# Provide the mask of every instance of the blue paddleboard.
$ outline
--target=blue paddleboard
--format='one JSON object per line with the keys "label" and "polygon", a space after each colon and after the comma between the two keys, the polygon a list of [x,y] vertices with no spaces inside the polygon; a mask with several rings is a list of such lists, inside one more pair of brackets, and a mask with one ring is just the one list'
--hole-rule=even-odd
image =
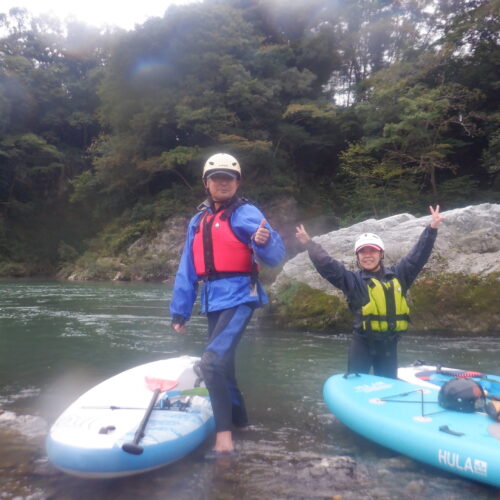
{"label": "blue paddleboard", "polygon": [[343,423],[357,433],[381,445],[420,461],[461,476],[500,487],[500,423],[493,420],[485,413],[464,413],[442,409],[438,403],[439,387],[431,385],[420,387],[405,381],[385,378],[366,374],[357,375],[353,374],[345,378],[341,373],[330,377],[325,383],[323,393],[324,399],[331,412]]}

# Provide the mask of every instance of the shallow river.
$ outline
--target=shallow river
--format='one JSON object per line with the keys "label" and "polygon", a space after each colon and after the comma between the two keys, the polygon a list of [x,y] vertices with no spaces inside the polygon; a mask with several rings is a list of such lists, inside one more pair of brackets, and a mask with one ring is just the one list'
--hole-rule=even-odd
{"label": "shallow river", "polygon": [[[83,480],[58,472],[47,462],[44,441],[48,428],[57,417],[77,396],[104,379],[133,366],[158,359],[187,354],[199,356],[204,346],[204,317],[194,316],[185,335],[178,335],[170,329],[168,315],[169,289],[159,284],[68,283],[33,281],[2,281],[0,290],[0,499],[32,500],[168,499],[188,500],[263,499],[398,499],[431,498],[465,500],[500,499],[500,490],[472,482],[421,464],[373,444],[351,432],[328,412],[321,398],[322,384],[328,376],[345,369],[349,336],[261,329],[254,319],[242,340],[238,352],[238,372],[240,385],[245,395],[252,425],[250,430],[235,435],[240,457],[229,463],[220,464],[203,461],[210,441],[180,462],[150,473],[117,480]],[[400,365],[420,360],[493,373],[499,373],[500,343],[494,335],[471,339],[461,337],[429,336],[410,334],[400,344]],[[345,464],[344,476],[327,477],[317,466],[327,460]]]}

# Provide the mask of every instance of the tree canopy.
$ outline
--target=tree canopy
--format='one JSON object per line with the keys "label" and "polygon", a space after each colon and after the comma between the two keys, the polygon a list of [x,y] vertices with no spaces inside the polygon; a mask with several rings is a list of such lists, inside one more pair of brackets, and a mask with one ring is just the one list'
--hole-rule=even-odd
{"label": "tree canopy", "polygon": [[[281,0],[207,0],[198,4],[170,7],[162,18],[152,18],[132,31],[101,31],[77,22],[64,25],[49,17],[36,18],[21,8],[0,15],[0,261],[30,260],[59,265],[62,247],[75,249],[75,256],[91,247],[114,220],[118,226],[134,227],[127,234],[152,231],[169,216],[188,211],[203,194],[200,179],[201,164],[213,152],[224,150],[237,156],[243,165],[246,192],[261,204],[282,196],[295,198],[305,215],[332,214],[345,221],[409,210],[420,214],[429,203],[440,203],[448,208],[468,202],[499,199],[500,143],[498,98],[500,58],[499,43],[500,5],[496,0],[399,0],[313,0],[292,2]],[[44,227],[43,237],[34,228]]]}

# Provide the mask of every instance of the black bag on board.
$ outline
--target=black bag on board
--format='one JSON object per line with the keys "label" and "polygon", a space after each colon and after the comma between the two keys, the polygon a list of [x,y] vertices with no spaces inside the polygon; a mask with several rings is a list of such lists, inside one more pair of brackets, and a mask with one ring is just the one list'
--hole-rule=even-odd
{"label": "black bag on board", "polygon": [[485,406],[485,394],[483,389],[480,384],[470,379],[464,378],[455,378],[445,383],[441,388],[438,395],[438,401],[441,407],[450,410],[469,413],[479,410],[484,410]]}

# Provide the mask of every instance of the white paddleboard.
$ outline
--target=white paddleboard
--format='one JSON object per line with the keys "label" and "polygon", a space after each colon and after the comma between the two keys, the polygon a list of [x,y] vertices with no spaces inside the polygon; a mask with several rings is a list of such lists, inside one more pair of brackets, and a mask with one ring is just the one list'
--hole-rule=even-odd
{"label": "white paddleboard", "polygon": [[[206,389],[194,387],[201,382],[194,368],[199,358],[186,356],[152,362],[132,368],[104,381],[85,393],[67,408],[51,427],[47,440],[48,459],[60,470],[76,476],[90,478],[110,478],[142,473],[181,459],[201,444],[214,430],[213,413]],[[144,429],[143,436],[137,441],[137,432],[143,420],[148,407],[154,398],[154,387],[163,389],[174,386],[172,390],[160,393],[156,405],[151,412]],[[128,445],[133,445],[134,453],[125,451]],[[160,381],[167,383],[158,385]]]}
{"label": "white paddleboard", "polygon": [[431,365],[419,362],[417,362],[411,365],[398,368],[398,378],[409,383],[426,387],[440,388],[447,382],[455,378],[469,378],[479,383],[488,394],[496,396],[500,396],[500,377],[497,375],[484,373],[476,371],[445,367],[438,365]]}

